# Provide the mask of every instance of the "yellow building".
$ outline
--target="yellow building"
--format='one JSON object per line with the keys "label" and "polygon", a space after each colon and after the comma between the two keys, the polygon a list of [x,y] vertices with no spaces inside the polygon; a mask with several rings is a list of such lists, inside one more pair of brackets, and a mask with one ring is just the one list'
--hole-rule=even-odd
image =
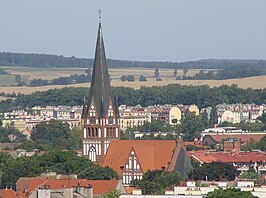
{"label": "yellow building", "polygon": [[176,107],[172,107],[169,111],[169,124],[173,125],[180,124],[182,117],[182,113],[180,109],[181,108]]}
{"label": "yellow building", "polygon": [[193,104],[187,109],[191,112],[194,112],[197,117],[199,114],[199,108],[194,104]]}

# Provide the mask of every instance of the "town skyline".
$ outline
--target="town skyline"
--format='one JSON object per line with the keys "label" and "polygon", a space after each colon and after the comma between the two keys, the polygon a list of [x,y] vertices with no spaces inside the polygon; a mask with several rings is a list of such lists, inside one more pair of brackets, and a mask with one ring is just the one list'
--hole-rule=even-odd
{"label": "town skyline", "polygon": [[266,16],[263,10],[266,2],[260,1],[233,1],[214,2],[210,1],[199,2],[171,1],[167,3],[162,1],[152,2],[131,2],[115,1],[111,3],[103,1],[97,2],[78,1],[80,2],[47,1],[37,3],[31,0],[24,2],[14,0],[0,2],[1,12],[0,17],[5,19],[0,22],[2,29],[0,36],[1,45],[0,51],[4,51],[28,53],[39,53],[92,58],[96,32],[93,28],[98,22],[98,10],[102,8],[102,22],[104,26],[104,32],[107,55],[110,59],[151,61],[186,61],[212,58],[225,59],[266,59],[265,52],[266,41],[265,37],[266,31],[263,20]]}

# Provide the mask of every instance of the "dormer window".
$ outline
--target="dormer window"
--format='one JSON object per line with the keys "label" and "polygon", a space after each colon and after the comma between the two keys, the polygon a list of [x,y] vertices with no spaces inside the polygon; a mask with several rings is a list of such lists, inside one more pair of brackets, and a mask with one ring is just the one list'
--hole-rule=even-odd
{"label": "dormer window", "polygon": [[108,113],[108,117],[113,117],[113,109],[111,105],[109,105]]}
{"label": "dormer window", "polygon": [[96,116],[96,112],[94,106],[95,105],[91,105],[90,112],[89,110],[90,114],[90,117],[95,117]]}

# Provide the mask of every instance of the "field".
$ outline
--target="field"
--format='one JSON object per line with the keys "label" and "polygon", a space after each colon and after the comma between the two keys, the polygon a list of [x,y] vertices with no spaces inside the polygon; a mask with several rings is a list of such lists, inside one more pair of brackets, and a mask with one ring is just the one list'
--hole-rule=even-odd
{"label": "field", "polygon": [[[26,76],[29,80],[36,79],[51,80],[59,77],[63,77],[72,75],[76,74],[80,75],[85,73],[86,68],[44,68],[22,67],[15,67],[4,66],[0,67],[3,68],[7,71],[12,74],[16,74],[24,76]],[[153,78],[154,76],[154,69],[142,68],[111,68],[110,67],[109,72],[113,80],[120,80],[121,75],[134,75],[137,80],[142,74],[148,78]],[[172,69],[159,69],[161,78],[174,78],[173,75],[174,70]],[[200,71],[197,69],[190,69],[187,75],[193,75]],[[178,69],[177,74],[178,75],[182,75],[183,71]]]}
{"label": "field", "polygon": [[26,76],[28,80],[36,79],[51,80],[59,77],[63,77],[72,75],[77,74],[84,74],[85,72],[85,68],[43,68],[23,67],[15,67],[4,66],[0,67],[3,68],[10,73],[19,75]]}
{"label": "field", "polygon": [[[234,79],[224,80],[175,80],[175,77],[173,75],[174,69],[160,69],[160,76],[163,81],[156,81],[154,77],[154,69],[140,68],[110,68],[109,71],[112,78],[111,85],[114,86],[120,86],[129,87],[137,89],[143,86],[149,87],[152,86],[161,86],[171,84],[191,85],[195,86],[200,85],[208,85],[212,87],[216,86],[237,84],[240,88],[256,88],[254,89],[266,88],[266,76],[261,76],[245,78]],[[74,74],[85,74],[85,68],[40,68],[18,67],[4,67],[12,74],[19,74],[30,79],[37,78],[49,80],[63,76],[68,76]],[[36,91],[43,91],[54,88],[73,87],[89,87],[89,83],[80,83],[82,84],[60,85],[55,85],[36,87],[14,87],[10,86],[0,87],[0,92],[10,93],[14,92],[17,93],[29,94]],[[135,76],[136,82],[121,82],[120,77],[123,75],[130,75],[130,74]],[[139,82],[138,79],[141,74],[147,77],[147,82]],[[200,70],[189,70],[188,75],[193,75]],[[183,75],[183,71],[178,69],[178,74],[179,76]],[[2,78],[0,82],[3,82]]]}

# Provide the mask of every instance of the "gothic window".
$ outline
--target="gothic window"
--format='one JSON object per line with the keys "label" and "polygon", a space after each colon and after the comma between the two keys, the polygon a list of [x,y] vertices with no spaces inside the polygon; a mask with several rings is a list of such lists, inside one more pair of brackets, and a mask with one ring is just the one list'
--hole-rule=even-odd
{"label": "gothic window", "polygon": [[89,149],[89,154],[88,152],[89,157],[89,161],[90,160],[93,162],[97,161],[96,160],[96,150],[94,146],[91,146]]}
{"label": "gothic window", "polygon": [[113,124],[113,119],[114,118],[110,117],[109,116],[108,121],[109,124]]}
{"label": "gothic window", "polygon": [[92,124],[96,124],[96,118],[95,117],[91,117],[90,120],[91,125]]}
{"label": "gothic window", "polygon": [[92,136],[91,135],[91,128],[88,128],[87,133],[88,131],[88,137]]}
{"label": "gothic window", "polygon": [[89,111],[90,118],[90,122],[91,124],[95,124],[96,122],[96,111],[94,106],[92,104]]}
{"label": "gothic window", "polygon": [[124,184],[128,184],[130,183],[132,179],[141,179],[143,174],[141,171],[140,165],[138,161],[137,156],[135,154],[134,150],[132,150],[129,155],[128,160],[123,171],[123,179],[122,179]]}
{"label": "gothic window", "polygon": [[113,117],[113,110],[111,105],[109,105],[108,113],[108,117]]}

